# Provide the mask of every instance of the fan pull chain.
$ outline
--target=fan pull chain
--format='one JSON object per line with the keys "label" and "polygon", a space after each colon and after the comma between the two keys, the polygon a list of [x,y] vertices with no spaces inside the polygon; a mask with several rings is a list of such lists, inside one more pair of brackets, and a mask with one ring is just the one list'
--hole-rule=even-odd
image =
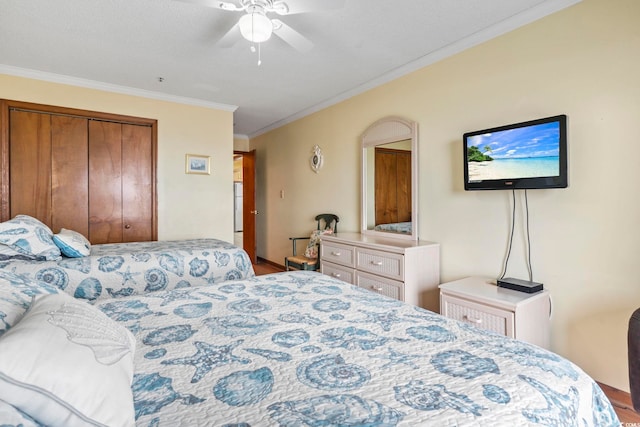
{"label": "fan pull chain", "polygon": [[[262,50],[260,46],[260,43],[258,43],[258,68],[261,64],[262,66]],[[249,49],[251,50],[251,53],[256,53],[256,45],[254,44],[253,43]]]}
{"label": "fan pull chain", "polygon": [[[261,64],[261,46],[258,42],[258,50],[257,48],[258,55],[258,60],[257,65],[260,66]],[[256,53],[256,49],[255,44],[253,45],[251,45],[250,50],[252,53]]]}

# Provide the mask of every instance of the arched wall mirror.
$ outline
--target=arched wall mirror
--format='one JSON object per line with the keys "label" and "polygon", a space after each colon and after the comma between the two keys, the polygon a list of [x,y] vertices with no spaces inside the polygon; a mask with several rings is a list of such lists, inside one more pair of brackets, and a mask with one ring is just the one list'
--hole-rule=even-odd
{"label": "arched wall mirror", "polygon": [[374,123],[362,134],[362,187],[361,191],[362,207],[361,233],[399,238],[418,240],[418,225],[417,221],[418,201],[418,178],[417,123],[397,117],[388,117]]}

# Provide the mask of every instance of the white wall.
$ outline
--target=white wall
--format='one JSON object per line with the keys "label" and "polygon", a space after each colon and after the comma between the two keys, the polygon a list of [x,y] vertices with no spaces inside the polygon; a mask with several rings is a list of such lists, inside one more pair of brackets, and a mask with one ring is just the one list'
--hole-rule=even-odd
{"label": "white wall", "polygon": [[[316,213],[329,212],[340,215],[340,231],[360,230],[360,134],[372,123],[385,116],[395,115],[419,122],[420,178],[419,238],[441,242],[441,277],[444,282],[470,275],[499,275],[507,246],[510,215],[510,192],[464,192],[461,137],[463,132],[559,114],[569,115],[569,189],[529,191],[530,223],[534,279],[543,282],[553,297],[552,348],[578,364],[597,380],[628,391],[626,355],[627,320],[632,311],[640,305],[640,282],[636,273],[640,235],[640,202],[636,188],[640,178],[640,143],[640,54],[640,2],[633,0],[585,0],[579,4],[370,91],[251,140],[257,151],[258,187],[258,256],[280,263],[290,250],[289,236],[309,234]],[[524,228],[519,220],[509,272],[510,276],[526,278]],[[318,175],[311,171],[308,160],[315,143],[323,149],[324,166]],[[522,217],[522,194],[518,194],[518,215]],[[280,190],[285,190],[285,199],[280,198]]]}
{"label": "white wall", "polygon": [[[158,163],[157,176],[158,206],[158,239],[163,240],[204,237],[212,237],[233,242],[233,112],[150,99],[0,74],[0,98],[72,108],[149,118],[158,120]],[[211,175],[185,175],[185,157],[187,153],[211,156]]]}

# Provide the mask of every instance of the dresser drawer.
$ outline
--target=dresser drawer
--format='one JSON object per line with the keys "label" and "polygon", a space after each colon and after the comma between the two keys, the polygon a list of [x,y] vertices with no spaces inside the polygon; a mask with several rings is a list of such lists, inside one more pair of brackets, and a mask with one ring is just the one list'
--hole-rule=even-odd
{"label": "dresser drawer", "polygon": [[514,312],[499,309],[489,306],[476,303],[463,299],[441,293],[441,314],[449,318],[459,320],[482,329],[492,331],[513,338],[515,337],[514,330],[515,316]]}
{"label": "dresser drawer", "polygon": [[404,283],[392,280],[382,277],[358,271],[356,271],[356,286],[399,300],[404,301]]}
{"label": "dresser drawer", "polygon": [[331,242],[326,242],[322,241],[320,245],[321,257],[321,261],[329,261],[349,267],[355,268],[355,247],[340,244]]}
{"label": "dresser drawer", "polygon": [[401,281],[404,281],[404,255],[369,249],[357,248],[356,253],[357,258],[356,267],[359,270],[370,272],[376,274],[382,275],[389,278]]}
{"label": "dresser drawer", "polygon": [[335,278],[350,284],[355,284],[355,270],[341,265],[328,262],[323,260],[321,263],[321,273]]}

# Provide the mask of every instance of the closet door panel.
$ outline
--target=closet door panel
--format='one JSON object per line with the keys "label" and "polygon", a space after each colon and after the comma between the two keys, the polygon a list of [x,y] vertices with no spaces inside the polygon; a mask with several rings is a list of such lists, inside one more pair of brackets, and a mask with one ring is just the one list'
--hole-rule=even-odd
{"label": "closet door panel", "polygon": [[153,230],[151,218],[153,218],[153,200],[154,188],[152,180],[153,174],[153,156],[151,127],[135,125],[122,124],[122,155],[123,207],[122,215],[124,224],[123,237],[123,242],[146,241],[153,240]]}
{"label": "closet door panel", "polygon": [[51,123],[49,114],[45,114],[16,110],[10,110],[10,139],[11,143],[9,149],[10,217],[20,214],[29,215],[38,218],[51,227]]}
{"label": "closet door panel", "polygon": [[52,210],[52,230],[57,233],[61,228],[65,228],[77,231],[87,237],[89,236],[88,213],[88,199],[89,195],[88,174],[88,120],[84,118],[54,115],[51,119],[52,155],[51,159],[52,169],[51,175],[52,179],[51,200]]}
{"label": "closet door panel", "polygon": [[395,155],[380,149],[376,149],[375,156],[375,224],[393,223],[398,222],[397,197],[397,167]]}
{"label": "closet door panel", "polygon": [[411,152],[399,153],[396,155],[397,163],[397,192],[398,222],[407,222],[411,221],[412,202],[411,179]]}
{"label": "closet door panel", "polygon": [[94,244],[121,242],[123,237],[122,204],[122,125],[118,123],[90,120],[89,125],[89,240]]}

